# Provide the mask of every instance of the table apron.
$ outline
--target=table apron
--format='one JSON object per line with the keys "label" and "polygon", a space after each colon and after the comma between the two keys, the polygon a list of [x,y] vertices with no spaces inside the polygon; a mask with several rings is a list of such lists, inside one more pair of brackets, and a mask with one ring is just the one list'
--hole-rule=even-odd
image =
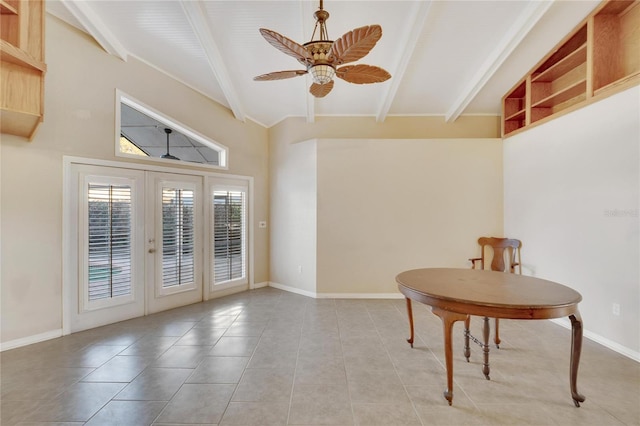
{"label": "table apron", "polygon": [[460,301],[437,298],[399,285],[399,289],[406,297],[432,307],[452,312],[469,315],[509,319],[549,319],[565,317],[575,314],[577,311],[577,303],[572,303],[564,305],[543,306],[515,305],[503,305],[499,306],[481,305]]}

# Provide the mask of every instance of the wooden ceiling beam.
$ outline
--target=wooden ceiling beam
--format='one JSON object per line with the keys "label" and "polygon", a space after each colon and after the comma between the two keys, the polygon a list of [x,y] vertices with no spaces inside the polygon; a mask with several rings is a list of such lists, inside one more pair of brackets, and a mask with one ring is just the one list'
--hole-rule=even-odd
{"label": "wooden ceiling beam", "polygon": [[396,64],[391,73],[392,76],[390,84],[386,85],[386,91],[383,97],[377,112],[376,117],[376,122],[383,122],[385,119],[401,84],[421,35],[432,5],[433,1],[420,1],[414,3],[414,8],[411,14],[414,18],[405,34],[404,40],[399,40],[396,46],[404,46]]}
{"label": "wooden ceiling beam", "polygon": [[236,91],[231,79],[223,57],[214,38],[207,20],[205,10],[201,0],[182,0],[180,3],[184,11],[188,21],[200,43],[205,53],[209,66],[213,73],[236,119],[245,122],[246,118],[240,99]]}
{"label": "wooden ceiling beam", "polygon": [[455,121],[464,111],[491,78],[497,72],[504,62],[515,49],[550,8],[554,0],[548,1],[540,1],[534,0],[529,2],[525,9],[514,22],[505,35],[488,56],[478,70],[458,96],[447,112],[445,118],[447,122]]}
{"label": "wooden ceiling beam", "polygon": [[98,43],[106,52],[127,62],[129,52],[124,47],[119,40],[108,28],[91,7],[89,2],[82,2],[67,0],[59,0],[64,6],[78,21],[85,29]]}

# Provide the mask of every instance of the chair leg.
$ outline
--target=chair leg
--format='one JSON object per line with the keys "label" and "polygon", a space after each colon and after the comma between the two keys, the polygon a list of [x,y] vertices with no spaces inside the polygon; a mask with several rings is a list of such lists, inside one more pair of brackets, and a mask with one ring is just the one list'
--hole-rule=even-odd
{"label": "chair leg", "polygon": [[499,320],[497,317],[495,320],[495,329],[494,342],[497,348],[499,349],[499,345],[501,341],[499,337]]}
{"label": "chair leg", "polygon": [[465,339],[464,344],[464,355],[467,361],[468,362],[469,362],[470,354],[470,347],[469,343],[470,337],[470,315],[469,317],[468,315],[464,321],[464,335]]}

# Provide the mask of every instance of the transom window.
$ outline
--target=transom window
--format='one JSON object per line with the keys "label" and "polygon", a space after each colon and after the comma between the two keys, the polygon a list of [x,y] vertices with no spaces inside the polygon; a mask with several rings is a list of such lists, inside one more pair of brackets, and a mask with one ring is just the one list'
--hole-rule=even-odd
{"label": "transom window", "polygon": [[228,149],[220,143],[214,141],[132,98],[118,91],[117,96],[117,104],[116,155],[120,156],[151,159],[155,161],[196,163],[217,168],[227,168],[227,159]]}

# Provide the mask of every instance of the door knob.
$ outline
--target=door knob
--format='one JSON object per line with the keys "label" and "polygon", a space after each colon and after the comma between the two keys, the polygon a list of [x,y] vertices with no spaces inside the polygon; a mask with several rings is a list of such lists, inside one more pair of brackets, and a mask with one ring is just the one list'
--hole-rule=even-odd
{"label": "door knob", "polygon": [[148,253],[155,253],[156,251],[156,249],[154,248],[150,248],[148,251]]}

